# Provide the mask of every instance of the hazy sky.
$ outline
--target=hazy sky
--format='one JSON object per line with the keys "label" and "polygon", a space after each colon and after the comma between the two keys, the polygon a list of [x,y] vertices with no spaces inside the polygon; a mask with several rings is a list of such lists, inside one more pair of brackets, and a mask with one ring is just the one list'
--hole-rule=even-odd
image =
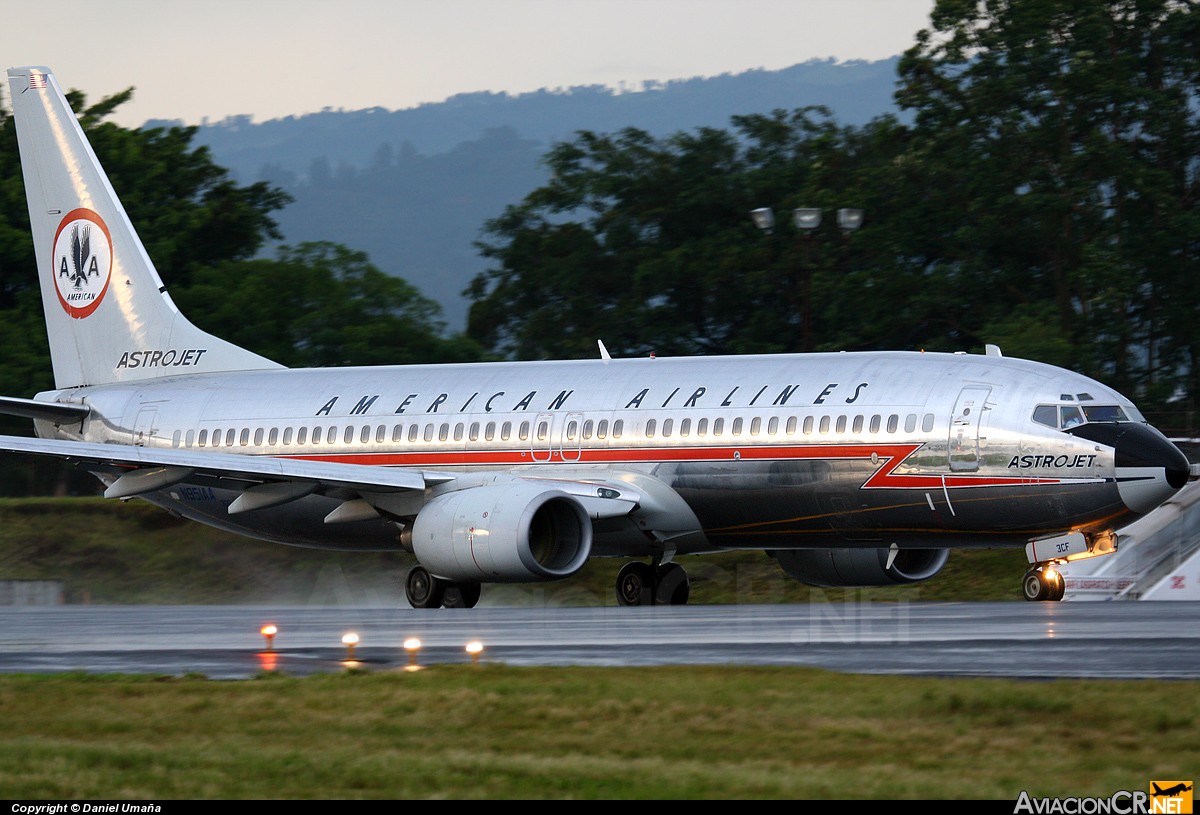
{"label": "hazy sky", "polygon": [[403,108],[481,90],[518,92],[592,84],[629,87],[644,80],[663,80],[733,73],[755,68],[777,69],[815,58],[878,60],[897,55],[913,43],[915,33],[926,25],[935,0],[202,0],[0,0],[0,60],[5,66],[44,65],[54,70],[65,89],[78,88],[92,100],[134,86],[136,96],[113,118],[124,126],[138,126],[148,119],[218,120],[228,115],[251,114],[256,121],[330,108]]}

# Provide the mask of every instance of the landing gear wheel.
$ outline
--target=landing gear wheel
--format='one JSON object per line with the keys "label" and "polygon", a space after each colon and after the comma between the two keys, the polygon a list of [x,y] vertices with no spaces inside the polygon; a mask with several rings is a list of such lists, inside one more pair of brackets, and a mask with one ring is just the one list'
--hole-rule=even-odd
{"label": "landing gear wheel", "polygon": [[1051,581],[1052,589],[1048,599],[1054,601],[1061,601],[1065,594],[1065,580],[1061,572],[1055,570],[1053,580]]}
{"label": "landing gear wheel", "polygon": [[654,602],[654,594],[655,576],[654,571],[648,564],[637,561],[633,561],[624,565],[617,576],[616,585],[616,593],[619,604],[623,606],[632,606],[649,605]]}
{"label": "landing gear wheel", "polygon": [[446,608],[474,608],[481,596],[481,583],[466,581],[448,584],[444,596],[442,605]]}
{"label": "landing gear wheel", "polygon": [[407,600],[413,608],[441,608],[447,587],[446,582],[433,576],[423,567],[418,565],[413,567],[408,573],[405,580],[405,589]]}
{"label": "landing gear wheel", "polygon": [[1065,593],[1065,582],[1061,573],[1056,570],[1039,569],[1030,569],[1023,578],[1022,583],[1023,595],[1027,601],[1061,601]]}
{"label": "landing gear wheel", "polygon": [[686,571],[679,565],[675,563],[670,563],[658,567],[656,571],[656,583],[654,591],[654,602],[658,605],[685,605],[688,601],[690,590],[690,584]]}

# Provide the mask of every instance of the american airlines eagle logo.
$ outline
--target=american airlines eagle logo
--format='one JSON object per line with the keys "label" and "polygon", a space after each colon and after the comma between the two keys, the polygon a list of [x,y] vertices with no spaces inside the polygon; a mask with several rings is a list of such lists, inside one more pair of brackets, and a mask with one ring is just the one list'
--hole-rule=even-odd
{"label": "american airlines eagle logo", "polygon": [[96,212],[80,207],[67,214],[60,223],[54,239],[52,272],[59,300],[67,314],[76,319],[81,319],[93,313],[102,301],[108,287],[112,266],[112,242],[107,226]]}

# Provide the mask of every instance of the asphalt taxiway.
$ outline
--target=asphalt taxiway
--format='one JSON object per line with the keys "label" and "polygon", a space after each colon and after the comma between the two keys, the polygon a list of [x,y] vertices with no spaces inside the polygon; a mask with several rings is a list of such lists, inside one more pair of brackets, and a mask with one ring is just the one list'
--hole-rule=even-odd
{"label": "asphalt taxiway", "polygon": [[[239,679],[272,670],[295,676],[348,669],[389,670],[477,660],[525,666],[714,664],[807,666],[852,673],[906,675],[1041,678],[1200,678],[1200,602],[1024,603],[850,603],[652,607],[478,607],[474,609],[413,610],[408,608],[229,606],[65,606],[0,608],[0,673],[68,672],[202,675],[215,679]],[[259,631],[270,623],[279,632],[269,641]],[[469,642],[479,642],[483,651],[473,657],[465,648]],[[348,632],[359,636],[353,647],[342,642]],[[406,651],[404,643],[419,640],[420,648]]]}

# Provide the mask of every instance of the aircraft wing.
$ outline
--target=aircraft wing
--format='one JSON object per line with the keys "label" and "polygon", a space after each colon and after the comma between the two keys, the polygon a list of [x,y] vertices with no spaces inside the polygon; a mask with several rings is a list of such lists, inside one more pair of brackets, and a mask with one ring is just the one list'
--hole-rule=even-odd
{"label": "aircraft wing", "polygon": [[[348,499],[359,496],[378,507],[382,496],[418,492],[464,479],[465,473],[459,473],[309,460],[305,459],[219,453],[0,435],[0,452],[40,455],[124,470],[105,490],[105,498],[126,498],[160,490],[181,482],[244,490],[229,508],[231,514],[277,505],[317,492]],[[548,479],[538,477],[537,481],[550,481],[563,491],[578,498],[593,518],[617,517],[629,513],[641,499],[641,493],[623,481]],[[470,487],[474,479],[466,478],[464,488]],[[354,520],[348,517],[329,520]]]}

